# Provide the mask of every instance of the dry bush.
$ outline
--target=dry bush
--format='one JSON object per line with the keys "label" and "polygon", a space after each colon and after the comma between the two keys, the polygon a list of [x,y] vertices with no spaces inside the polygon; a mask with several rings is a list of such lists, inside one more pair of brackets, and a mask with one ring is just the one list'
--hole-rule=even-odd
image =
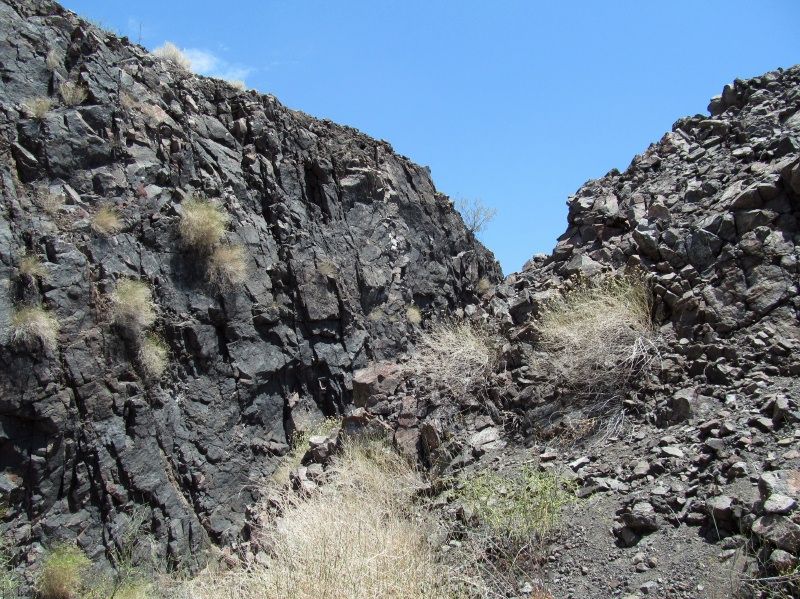
{"label": "dry bush", "polygon": [[230,86],[239,91],[245,91],[246,87],[245,81],[241,80],[225,80]]}
{"label": "dry bush", "polygon": [[67,81],[60,84],[59,88],[59,92],[65,105],[72,107],[82,104],[88,98],[88,91],[82,85]]}
{"label": "dry bush", "polygon": [[221,240],[225,233],[229,221],[229,217],[222,207],[208,199],[200,196],[194,196],[183,203],[183,215],[180,222],[179,229],[181,237],[185,245],[196,250],[205,252],[209,251]]}
{"label": "dry bush", "polygon": [[118,324],[136,330],[141,330],[150,326],[155,322],[156,316],[155,306],[150,286],[146,283],[130,279],[119,279],[115,290],[111,296],[111,308],[114,321]]}
{"label": "dry bush", "polygon": [[406,317],[408,322],[413,325],[419,325],[422,321],[422,316],[421,312],[417,306],[412,305],[407,308],[406,313]]}
{"label": "dry bush", "polygon": [[103,235],[114,235],[122,229],[122,222],[119,213],[114,207],[107,205],[102,205],[94,214],[91,221],[91,228],[97,233]]}
{"label": "dry bush", "polygon": [[181,70],[187,72],[191,70],[191,63],[187,56],[176,45],[171,42],[165,42],[163,45],[153,50],[153,54]]}
{"label": "dry bush", "polygon": [[165,370],[169,362],[169,349],[165,341],[159,335],[153,334],[147,334],[141,342],[138,354],[139,361],[146,375],[151,378],[156,379],[160,378]]}
{"label": "dry bush", "polygon": [[57,50],[53,49],[48,52],[46,56],[46,65],[49,70],[54,71],[58,70],[62,65],[63,62],[60,54]]}
{"label": "dry bush", "polygon": [[497,339],[482,325],[463,320],[453,320],[435,323],[428,329],[420,333],[416,346],[405,368],[416,376],[425,377],[450,389],[457,395],[465,393],[474,382],[484,379],[494,365],[497,353]]}
{"label": "dry bush", "polygon": [[18,591],[21,581],[21,577],[15,571],[13,565],[13,557],[12,553],[7,546],[5,539],[0,538],[0,598],[5,599],[19,598]]}
{"label": "dry bush", "polygon": [[21,275],[29,279],[33,279],[45,276],[47,272],[38,256],[26,253],[20,257],[18,269],[20,274]]}
{"label": "dry bush", "polygon": [[292,496],[286,498],[280,515],[257,536],[269,547],[265,559],[249,568],[242,568],[223,573],[207,571],[186,586],[182,596],[197,599],[369,599],[379,598],[410,599],[442,599],[453,597],[447,569],[437,562],[434,550],[427,537],[431,526],[412,507],[412,498],[419,481],[416,472],[389,447],[381,442],[347,442],[329,470],[330,480],[316,492],[304,497]]}
{"label": "dry bush", "polygon": [[224,244],[215,248],[208,259],[207,274],[209,281],[220,289],[227,290],[237,287],[246,281],[248,273],[247,263],[244,248],[239,245]]}
{"label": "dry bush", "polygon": [[546,393],[558,388],[566,389],[576,401],[595,402],[595,409],[591,414],[601,413],[615,402],[634,377],[640,375],[657,362],[656,332],[651,320],[652,299],[646,283],[639,276],[607,276],[595,281],[581,281],[573,288],[544,307],[536,324],[539,337],[539,345],[546,353],[534,367],[547,380],[542,390]]}
{"label": "dry bush", "polygon": [[76,599],[81,596],[87,572],[91,562],[80,549],[69,545],[61,545],[51,550],[44,556],[37,580],[36,589],[41,599]]}
{"label": "dry bush", "polygon": [[477,234],[485,230],[489,223],[493,220],[496,215],[496,209],[485,205],[482,200],[475,198],[469,199],[463,198],[455,201],[455,208],[461,215],[467,229],[473,234]]}
{"label": "dry bush", "polygon": [[52,108],[52,99],[45,97],[38,97],[27,101],[24,105],[28,113],[34,118],[38,120],[42,120]]}
{"label": "dry bush", "polygon": [[40,345],[46,349],[53,350],[57,346],[58,334],[60,326],[58,321],[52,313],[38,306],[26,306],[15,309],[12,313],[10,327],[10,341],[14,344],[32,349]]}

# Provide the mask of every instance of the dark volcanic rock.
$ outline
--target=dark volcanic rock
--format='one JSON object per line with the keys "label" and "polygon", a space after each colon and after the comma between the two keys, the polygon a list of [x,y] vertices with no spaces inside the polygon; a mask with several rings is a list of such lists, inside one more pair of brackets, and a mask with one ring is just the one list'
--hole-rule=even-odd
{"label": "dark volcanic rock", "polygon": [[[326,415],[340,414],[351,399],[353,370],[403,349],[413,328],[405,314],[415,304],[424,315],[476,303],[478,280],[498,281],[501,272],[493,258],[467,231],[448,198],[437,193],[426,170],[395,154],[387,143],[283,107],[274,97],[239,91],[225,82],[187,74],[124,40],[94,28],[51,1],[1,0],[0,5],[0,194],[0,277],[4,284],[0,309],[3,343],[0,347],[0,494],[9,507],[3,533],[16,544],[49,543],[56,537],[74,537],[95,558],[113,539],[120,515],[143,505],[162,553],[178,560],[204,544],[206,538],[225,543],[246,534],[244,514],[258,480],[271,472],[294,430]],[[226,240],[244,247],[249,274],[242,286],[219,292],[205,282],[205,258],[180,244],[177,228],[187,197],[200,192],[217,201],[232,218]],[[136,335],[109,322],[108,295],[123,276],[144,281],[153,289],[158,316],[154,328],[168,342],[169,364],[161,382],[146,380],[136,358]],[[58,347],[51,353],[6,343],[11,305],[22,301],[44,304],[61,324]],[[104,204],[117,209],[123,223],[118,233],[104,236],[92,230],[91,217]],[[58,97],[64,80],[84,87],[87,99],[71,107]],[[44,273],[31,278],[17,272],[23,253],[40,257]],[[36,116],[32,112],[35,98],[50,98],[53,107]],[[771,299],[779,290],[765,289],[762,295]]]}

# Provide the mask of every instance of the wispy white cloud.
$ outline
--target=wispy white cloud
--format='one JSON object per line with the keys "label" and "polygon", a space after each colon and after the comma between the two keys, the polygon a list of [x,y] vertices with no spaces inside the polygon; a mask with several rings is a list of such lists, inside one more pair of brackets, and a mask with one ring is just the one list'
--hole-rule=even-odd
{"label": "wispy white cloud", "polygon": [[254,69],[242,65],[229,62],[209,50],[194,48],[187,48],[182,50],[190,62],[193,71],[199,74],[209,76],[216,77],[228,80],[244,80]]}

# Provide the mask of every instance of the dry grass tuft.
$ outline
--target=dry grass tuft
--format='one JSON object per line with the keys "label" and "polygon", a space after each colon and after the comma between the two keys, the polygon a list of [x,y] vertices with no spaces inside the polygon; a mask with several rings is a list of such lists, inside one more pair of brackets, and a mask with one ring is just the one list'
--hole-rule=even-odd
{"label": "dry grass tuft", "polygon": [[27,111],[34,119],[41,120],[44,118],[51,109],[53,104],[51,99],[46,97],[38,97],[27,101],[24,105]]}
{"label": "dry grass tuft", "polygon": [[92,218],[91,225],[92,229],[97,233],[103,235],[113,235],[119,232],[122,228],[122,222],[119,213],[114,207],[107,205],[102,205],[95,213]]}
{"label": "dry grass tuft", "polygon": [[11,343],[32,349],[39,346],[52,351],[57,346],[58,334],[60,326],[58,321],[52,313],[38,306],[27,306],[15,309],[11,315],[10,338]]}
{"label": "dry grass tuft", "polygon": [[449,388],[455,394],[464,394],[473,383],[484,378],[491,370],[497,355],[497,341],[493,335],[481,325],[464,320],[454,320],[435,323],[428,329],[421,332],[415,349],[406,365],[406,369],[417,376],[426,377]]}
{"label": "dry grass tuft", "polygon": [[238,80],[234,79],[232,80],[225,80],[230,86],[239,91],[246,91],[246,85],[243,80]]}
{"label": "dry grass tuft", "polygon": [[437,562],[434,550],[427,538],[431,526],[411,507],[413,493],[419,482],[416,472],[390,448],[379,442],[347,442],[329,470],[330,480],[311,496],[286,498],[279,517],[275,518],[258,536],[270,548],[264,562],[225,573],[206,572],[190,583],[186,596],[196,599],[354,599],[394,598],[399,599],[444,599],[453,595],[447,569]]}
{"label": "dry grass tuft", "polygon": [[45,186],[41,188],[37,189],[34,195],[34,203],[46,213],[51,216],[56,215],[60,210],[64,204],[65,200],[64,195],[60,193],[55,193]]}
{"label": "dry grass tuft", "polygon": [[197,196],[183,202],[183,215],[179,227],[181,237],[185,245],[196,250],[205,252],[209,251],[221,240],[225,233],[229,221],[229,217],[222,207],[206,198]]}
{"label": "dry grass tuft", "polygon": [[20,257],[18,269],[20,274],[21,275],[29,279],[39,278],[45,276],[47,272],[38,256],[26,253]]}
{"label": "dry grass tuft", "polygon": [[406,313],[407,320],[410,324],[415,325],[419,325],[422,321],[422,316],[421,312],[417,306],[412,305],[407,308]]}
{"label": "dry grass tuft", "polygon": [[81,592],[84,585],[84,580],[91,563],[82,551],[75,547],[68,545],[61,545],[48,552],[43,559],[36,585],[37,592],[42,599],[76,599],[81,596]]}
{"label": "dry grass tuft", "polygon": [[67,81],[60,84],[59,88],[59,92],[65,105],[72,107],[82,104],[88,97],[88,91],[82,85]]}
{"label": "dry grass tuft", "polygon": [[488,278],[483,277],[476,283],[476,289],[479,294],[483,295],[487,293],[492,290],[494,286]]}
{"label": "dry grass tuft", "polygon": [[208,260],[207,273],[209,281],[218,288],[226,290],[234,288],[245,282],[248,274],[248,270],[245,252],[243,246],[225,244],[215,248]]}
{"label": "dry grass tuft", "polygon": [[111,296],[111,307],[114,321],[118,324],[136,330],[141,330],[150,326],[155,322],[156,316],[155,306],[150,286],[146,283],[130,279],[119,279],[115,290]]}
{"label": "dry grass tuft", "polygon": [[165,341],[159,335],[153,334],[147,334],[142,341],[138,355],[140,364],[148,377],[155,379],[159,379],[167,367],[169,360],[169,349]]}
{"label": "dry grass tuft", "polygon": [[164,44],[153,51],[153,54],[158,57],[183,71],[187,72],[191,71],[191,62],[184,52],[171,42],[165,42]]}
{"label": "dry grass tuft", "polygon": [[46,65],[49,70],[54,71],[58,70],[62,65],[63,61],[60,54],[57,50],[53,49],[48,52],[46,56]]}
{"label": "dry grass tuft", "polygon": [[540,346],[547,354],[537,369],[546,376],[548,382],[542,389],[561,387],[568,389],[575,399],[598,402],[599,412],[604,410],[634,378],[656,363],[658,355],[655,342],[656,334],[650,317],[652,301],[647,284],[639,276],[607,276],[598,280],[581,282],[572,290],[550,302],[542,311],[536,324]]}

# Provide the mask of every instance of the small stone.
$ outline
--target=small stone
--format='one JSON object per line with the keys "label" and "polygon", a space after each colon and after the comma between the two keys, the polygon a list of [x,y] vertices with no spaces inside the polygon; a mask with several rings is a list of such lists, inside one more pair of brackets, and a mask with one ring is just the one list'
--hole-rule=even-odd
{"label": "small stone", "polygon": [[769,514],[788,514],[796,507],[797,503],[795,499],[786,496],[778,493],[772,493],[764,504],[764,511]]}
{"label": "small stone", "polygon": [[661,454],[666,457],[683,458],[685,455],[681,448],[677,446],[672,445],[666,446],[661,448]]}
{"label": "small stone", "polygon": [[754,522],[751,529],[754,534],[771,543],[778,548],[794,554],[800,552],[800,526],[799,526],[784,516],[770,514],[759,518]]}
{"label": "small stone", "polygon": [[590,463],[590,459],[584,456],[575,460],[569,464],[570,468],[575,471]]}
{"label": "small stone", "polygon": [[631,511],[622,515],[623,521],[627,527],[638,533],[646,533],[653,532],[659,529],[659,526],[654,508],[649,502],[639,502],[634,505]]}
{"label": "small stone", "polygon": [[648,581],[640,586],[640,591],[646,595],[653,594],[657,593],[658,587],[658,583],[654,581]]}
{"label": "small stone", "polygon": [[776,549],[770,554],[769,561],[774,570],[780,574],[792,571],[798,565],[798,559],[790,553],[780,549]]}

